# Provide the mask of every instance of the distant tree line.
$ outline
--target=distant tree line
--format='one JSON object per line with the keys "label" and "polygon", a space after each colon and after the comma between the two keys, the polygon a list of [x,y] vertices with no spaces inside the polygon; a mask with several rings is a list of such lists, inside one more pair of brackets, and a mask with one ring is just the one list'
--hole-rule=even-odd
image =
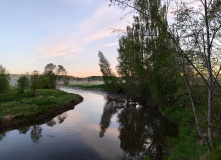
{"label": "distant tree line", "polygon": [[[31,88],[33,92],[33,96],[36,96],[36,90],[39,89],[56,89],[59,81],[63,82],[63,84],[68,84],[69,82],[69,78],[65,75],[67,75],[67,72],[65,68],[61,65],[59,65],[57,66],[52,63],[45,65],[44,71],[41,75],[39,72],[40,71],[35,70],[30,74],[32,75],[21,75],[17,81],[17,85],[16,86],[18,93],[24,93],[25,89]],[[10,84],[10,80],[11,80],[9,72],[1,65],[0,66],[0,93],[2,93],[2,94],[8,91],[9,89]]]}
{"label": "distant tree line", "polygon": [[[105,84],[110,87],[114,88],[118,91],[137,97],[142,97],[154,102],[156,104],[168,107],[172,104],[179,101],[181,104],[185,101],[192,106],[196,127],[199,135],[210,151],[214,148],[213,135],[213,129],[215,128],[213,118],[218,117],[217,113],[221,100],[221,87],[220,83],[221,59],[220,53],[221,49],[221,4],[220,0],[203,0],[198,2],[202,4],[194,8],[184,1],[180,1],[180,3],[174,3],[173,18],[172,22],[168,23],[168,16],[171,6],[170,1],[158,0],[110,0],[111,5],[115,4],[124,9],[128,8],[132,9],[131,13],[135,12],[134,21],[132,25],[127,27],[126,32],[122,32],[123,36],[119,39],[117,74],[112,72],[108,61],[104,56],[102,52],[99,52],[99,63]],[[207,116],[199,118],[197,111],[200,106],[200,112]],[[208,136],[202,134],[206,131]],[[204,122],[207,123],[206,128]]]}

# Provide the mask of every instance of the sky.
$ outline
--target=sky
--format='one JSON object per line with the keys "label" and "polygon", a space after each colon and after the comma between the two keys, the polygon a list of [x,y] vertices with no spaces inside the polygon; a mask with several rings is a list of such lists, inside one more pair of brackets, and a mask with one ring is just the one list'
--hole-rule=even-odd
{"label": "sky", "polygon": [[27,72],[31,73],[34,69],[43,72],[44,68],[48,63],[52,63],[56,65],[63,65],[68,72],[68,75],[79,77],[96,76],[101,75],[99,65],[98,52],[102,51],[104,55],[109,61],[113,70],[117,64],[117,53],[119,34],[113,33],[113,29],[125,29],[128,24],[132,21],[132,14],[123,19],[121,18],[129,11],[123,11],[116,6],[109,7],[109,0],[0,0],[0,64],[8,70],[10,74],[23,74]]}

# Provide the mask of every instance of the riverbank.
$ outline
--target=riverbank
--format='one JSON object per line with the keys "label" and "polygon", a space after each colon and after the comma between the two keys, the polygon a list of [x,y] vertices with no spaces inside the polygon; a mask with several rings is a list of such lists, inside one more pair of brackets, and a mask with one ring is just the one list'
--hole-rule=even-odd
{"label": "riverbank", "polygon": [[24,94],[20,94],[16,92],[16,89],[12,87],[9,92],[0,96],[0,128],[7,128],[20,125],[33,123],[34,122],[42,121],[50,116],[57,115],[70,109],[73,109],[75,105],[83,101],[83,97],[77,94],[67,93],[63,91],[61,91],[57,89],[38,89],[36,92],[36,97],[31,96],[33,95],[31,90],[26,90]]}

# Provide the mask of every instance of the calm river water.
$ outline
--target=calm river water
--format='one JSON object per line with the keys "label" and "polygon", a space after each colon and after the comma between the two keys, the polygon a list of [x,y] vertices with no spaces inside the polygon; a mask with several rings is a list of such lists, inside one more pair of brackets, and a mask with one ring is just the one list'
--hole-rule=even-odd
{"label": "calm river water", "polygon": [[177,136],[177,130],[176,126],[163,117],[158,110],[141,104],[137,102],[136,103],[124,98],[114,95],[108,95],[108,94],[96,91],[88,91],[62,87],[61,90],[72,93],[76,93],[82,95],[84,99],[83,102],[75,106],[75,108],[64,113],[44,123],[31,126],[24,126],[20,128],[8,131],[0,131],[0,160],[109,160],[132,159],[142,159],[146,156],[148,156],[152,159],[162,159],[162,157],[168,155],[168,150],[164,148],[164,144],[167,137],[172,137]]}

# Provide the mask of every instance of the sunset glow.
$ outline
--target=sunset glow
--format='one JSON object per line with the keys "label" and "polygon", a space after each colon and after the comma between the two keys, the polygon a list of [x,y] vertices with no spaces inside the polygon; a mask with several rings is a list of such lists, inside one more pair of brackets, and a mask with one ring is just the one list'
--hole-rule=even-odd
{"label": "sunset glow", "polygon": [[118,34],[113,34],[112,32],[114,28],[120,29],[125,29],[127,22],[132,20],[132,15],[128,16],[124,19],[121,19],[128,11],[122,11],[117,7],[113,6],[109,7],[109,1],[101,0],[55,0],[57,1],[51,0],[46,1],[42,0],[34,1],[23,0],[15,1],[1,0],[0,3],[0,58],[0,63],[12,74],[20,74],[36,70],[43,72],[44,66],[49,63],[59,64],[64,66],[70,75],[82,77],[97,75],[101,75],[98,63],[97,51],[102,51],[109,60],[114,70],[117,63],[117,53],[118,41],[119,37]]}

